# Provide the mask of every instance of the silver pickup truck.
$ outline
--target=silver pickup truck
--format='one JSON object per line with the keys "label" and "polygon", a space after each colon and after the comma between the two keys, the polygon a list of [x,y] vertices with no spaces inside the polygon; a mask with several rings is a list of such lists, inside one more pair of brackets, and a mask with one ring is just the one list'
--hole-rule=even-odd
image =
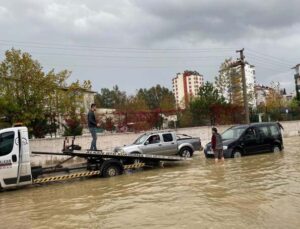
{"label": "silver pickup truck", "polygon": [[126,145],[122,147],[115,147],[114,152],[124,153],[131,154],[147,154],[168,155],[179,155],[183,157],[192,157],[194,152],[202,149],[200,138],[194,138],[190,136],[183,134],[177,134],[174,132],[166,132],[160,131],[162,132],[155,132],[147,133],[143,134],[136,139],[131,145]]}

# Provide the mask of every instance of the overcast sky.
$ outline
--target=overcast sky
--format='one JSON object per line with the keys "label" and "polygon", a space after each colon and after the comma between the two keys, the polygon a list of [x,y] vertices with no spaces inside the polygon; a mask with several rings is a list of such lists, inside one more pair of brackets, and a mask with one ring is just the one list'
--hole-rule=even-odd
{"label": "overcast sky", "polygon": [[53,68],[57,71],[67,69],[72,71],[71,80],[91,80],[94,90],[98,91],[103,87],[111,88],[116,85],[130,94],[139,88],[148,88],[155,85],[160,84],[171,89],[171,80],[178,72],[182,72],[187,69],[197,71],[204,75],[204,79],[210,81],[217,75],[220,64],[228,57],[238,58],[236,50],[245,47],[245,55],[248,62],[256,66],[256,79],[258,83],[268,85],[272,81],[278,81],[291,93],[294,89],[294,71],[290,69],[300,62],[300,21],[299,16],[300,0],[283,1],[279,0],[249,0],[245,1],[239,0],[123,0],[71,0],[67,1],[59,0],[0,0],[0,26],[1,32],[0,41],[1,61],[6,50],[14,47],[30,53],[36,59],[40,62],[46,71]]}

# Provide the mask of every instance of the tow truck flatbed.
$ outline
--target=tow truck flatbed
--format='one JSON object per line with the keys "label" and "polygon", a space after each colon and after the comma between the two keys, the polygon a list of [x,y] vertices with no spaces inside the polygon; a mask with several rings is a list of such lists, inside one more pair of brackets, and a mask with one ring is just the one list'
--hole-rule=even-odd
{"label": "tow truck flatbed", "polygon": [[76,157],[74,156],[85,158],[91,158],[89,157],[96,158],[107,158],[126,159],[138,159],[143,160],[164,161],[182,161],[191,160],[191,158],[188,158],[177,156],[153,155],[151,154],[134,154],[116,153],[112,152],[94,151],[86,150],[88,151],[78,150],[75,150],[71,151],[63,151],[62,153],[52,152],[33,151],[32,154],[45,155],[65,156],[69,156]]}

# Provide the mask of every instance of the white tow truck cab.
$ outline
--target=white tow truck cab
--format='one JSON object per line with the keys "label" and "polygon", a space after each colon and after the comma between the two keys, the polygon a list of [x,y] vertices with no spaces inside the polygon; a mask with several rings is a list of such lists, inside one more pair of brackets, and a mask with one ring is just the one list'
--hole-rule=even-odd
{"label": "white tow truck cab", "polygon": [[29,141],[27,127],[14,127],[16,128],[11,128],[0,130],[0,187],[3,188],[15,187],[25,185],[31,184],[32,182],[30,159]]}
{"label": "white tow truck cab", "polygon": [[[66,146],[64,141],[64,150],[61,152],[30,152],[28,133],[28,129],[25,127],[14,127],[0,130],[0,189],[18,188],[26,185],[71,179],[90,176],[96,176],[109,177],[122,174],[127,169],[133,169],[151,165],[152,166],[157,164],[161,161],[184,161],[189,159],[176,156],[146,155],[144,154],[130,155],[119,153],[96,151],[86,151],[74,150],[81,148],[75,145],[73,140],[71,146]],[[31,164],[31,154],[64,156],[68,156],[69,158],[51,167],[33,166]],[[74,157],[79,157],[85,159],[86,163],[75,166],[64,167],[63,164]]]}

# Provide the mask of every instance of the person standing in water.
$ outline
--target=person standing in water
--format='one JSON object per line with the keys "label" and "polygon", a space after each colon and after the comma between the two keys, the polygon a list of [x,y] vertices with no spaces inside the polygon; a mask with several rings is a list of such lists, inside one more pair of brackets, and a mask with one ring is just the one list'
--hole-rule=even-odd
{"label": "person standing in water", "polygon": [[220,158],[223,162],[224,161],[223,148],[222,137],[218,132],[217,128],[213,127],[212,130],[211,146],[213,153],[214,151],[215,162],[219,162],[218,161]]}

